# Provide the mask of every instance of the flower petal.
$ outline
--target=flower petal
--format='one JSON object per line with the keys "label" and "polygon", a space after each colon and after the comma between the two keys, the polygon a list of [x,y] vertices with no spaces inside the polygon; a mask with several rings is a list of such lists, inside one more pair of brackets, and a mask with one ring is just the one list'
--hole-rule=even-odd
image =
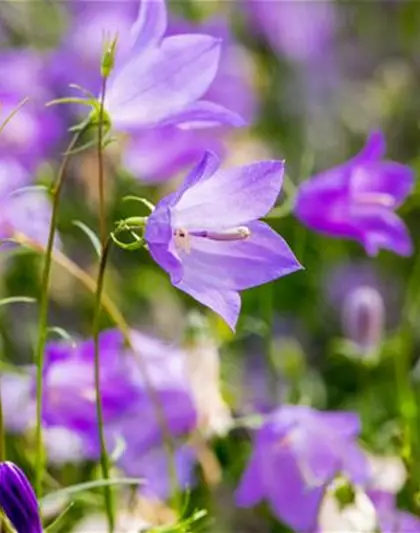
{"label": "flower petal", "polygon": [[388,161],[365,164],[355,168],[351,178],[351,190],[353,195],[362,198],[364,194],[377,194],[389,195],[394,202],[391,207],[395,208],[403,202],[413,189],[414,183],[414,172],[410,167],[396,162]]}
{"label": "flower petal", "polygon": [[280,161],[265,161],[245,166],[219,170],[213,175],[211,180],[199,181],[193,186],[186,190],[173,210],[172,217],[174,227],[190,229],[218,229],[229,228],[247,223],[263,216],[272,208],[280,191],[284,170],[284,163]]}
{"label": "flower petal", "polygon": [[179,113],[165,121],[165,125],[179,125],[179,129],[193,129],[213,127],[223,125],[238,127],[246,126],[246,123],[240,115],[230,110],[219,104],[204,100],[200,100],[193,103],[181,113]]}
{"label": "flower petal", "polygon": [[165,0],[141,0],[138,17],[131,29],[132,49],[137,53],[143,52],[146,48],[157,45],[163,37],[167,27],[167,13]]}
{"label": "flower petal", "polygon": [[378,130],[370,133],[367,140],[365,145],[362,149],[352,160],[352,162],[360,162],[373,161],[378,160],[384,157],[386,152],[386,143],[385,138],[382,132]]}
{"label": "flower petal", "polygon": [[170,211],[166,204],[171,199],[168,197],[158,205],[149,217],[145,232],[145,237],[148,244],[150,253],[153,258],[164,270],[170,274],[173,283],[178,282],[182,277],[183,272],[182,265],[179,259],[172,249],[171,243],[173,231],[171,226]]}
{"label": "flower petal", "polygon": [[179,35],[164,39],[160,47],[135,57],[129,61],[120,69],[116,69],[110,79],[105,105],[116,129],[131,129],[154,126],[181,112],[204,94],[216,75],[220,55],[221,41],[210,36],[198,35]]}
{"label": "flower petal", "polygon": [[[299,469],[290,453],[287,449],[280,450],[276,454],[274,459],[272,455],[268,456],[264,466],[264,475],[263,480],[271,506],[276,515],[293,529],[302,532],[311,532],[316,530],[316,524],[318,512],[324,489],[320,487],[311,489],[306,484],[302,478]],[[279,481],[279,475],[282,475]]]}
{"label": "flower petal", "polygon": [[258,460],[258,450],[253,452],[241,479],[235,493],[235,502],[240,507],[250,507],[259,503],[265,496],[260,473],[260,464]]}
{"label": "flower petal", "polygon": [[220,290],[216,288],[203,285],[195,280],[186,281],[183,279],[178,284],[177,282],[176,287],[182,290],[204,305],[208,307],[221,316],[226,322],[232,330],[234,330],[240,313],[241,302],[239,294],[234,291]]}
{"label": "flower petal", "polygon": [[184,267],[182,282],[189,284],[213,287],[220,290],[237,291],[242,290],[263,284],[293,272],[302,268],[284,240],[265,223],[257,221],[247,225],[251,236],[243,240],[233,241],[217,241],[199,237],[190,236],[191,250],[187,252],[178,251]]}
{"label": "flower petal", "polygon": [[413,248],[411,238],[403,221],[393,212],[384,208],[372,208],[359,206],[352,210],[354,221],[360,233],[360,239],[363,244],[368,255],[374,256],[378,253],[380,249],[387,249],[402,256],[408,256],[412,254]]}
{"label": "flower petal", "polygon": [[[46,195],[41,192],[28,191],[23,190],[14,194],[13,193],[6,199],[2,205],[2,214],[3,224],[8,228],[8,232],[16,232],[21,233],[42,245],[46,246],[48,239],[51,214],[51,206]],[[59,246],[59,239],[56,238],[55,246]]]}

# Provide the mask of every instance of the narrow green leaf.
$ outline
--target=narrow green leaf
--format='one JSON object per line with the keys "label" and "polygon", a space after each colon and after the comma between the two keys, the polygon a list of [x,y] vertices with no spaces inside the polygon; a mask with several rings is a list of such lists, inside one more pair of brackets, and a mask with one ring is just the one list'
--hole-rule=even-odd
{"label": "narrow green leaf", "polygon": [[61,522],[63,518],[69,511],[73,506],[75,502],[70,502],[67,506],[58,516],[48,527],[44,528],[44,532],[46,532],[51,533],[57,526]]}
{"label": "narrow green leaf", "polygon": [[74,485],[50,493],[40,500],[40,504],[45,503],[48,499],[57,498],[61,498],[65,496],[70,497],[82,492],[100,488],[104,486],[133,485],[140,485],[144,483],[144,478],[114,478],[107,480],[102,479],[98,480],[90,481]]}
{"label": "narrow green leaf", "polygon": [[76,344],[75,340],[73,338],[65,329],[58,326],[48,327],[48,331],[57,335],[63,339],[67,341],[73,346],[77,345]]}
{"label": "narrow green leaf", "polygon": [[31,297],[21,296],[14,296],[10,297],[4,298],[0,300],[0,307],[2,306],[11,304],[16,303],[36,303],[36,299]]}
{"label": "narrow green leaf", "polygon": [[101,257],[101,244],[99,239],[95,232],[84,223],[80,221],[77,220],[72,222],[75,226],[82,230],[89,239],[98,257]]}

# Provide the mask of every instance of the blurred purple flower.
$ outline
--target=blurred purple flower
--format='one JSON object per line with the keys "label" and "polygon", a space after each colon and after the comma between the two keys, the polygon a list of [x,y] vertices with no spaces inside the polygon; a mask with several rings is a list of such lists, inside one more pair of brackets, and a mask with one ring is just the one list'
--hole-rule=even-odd
{"label": "blurred purple flower", "polygon": [[38,504],[34,491],[31,485],[22,470],[17,466],[10,462],[0,463],[0,506],[6,516],[17,532],[34,533],[42,533],[43,529],[41,523]]}
{"label": "blurred purple flower", "polygon": [[325,488],[338,473],[342,473],[356,483],[363,483],[368,475],[366,459],[356,442],[356,438],[360,430],[360,422],[357,414],[349,412],[320,412],[306,406],[285,405],[274,412],[257,432],[254,442],[254,450],[236,493],[236,502],[241,508],[255,505],[265,498],[269,501],[274,513],[290,527],[299,531],[316,531],[317,517],[323,494]]}
{"label": "blurred purple flower", "polygon": [[[95,394],[93,365],[94,357],[94,343],[91,339],[73,346],[67,342],[52,342],[47,345],[44,385],[43,418],[47,426],[61,426],[76,432],[83,436],[88,442],[93,441],[91,448],[92,452],[96,455],[96,425]],[[106,424],[118,419],[129,406],[139,398],[140,394],[132,376],[132,358],[124,357],[123,340],[121,334],[116,331],[108,331],[100,334],[101,372],[101,383],[104,418]]]}
{"label": "blurred purple flower", "polygon": [[[42,191],[24,188],[30,181],[31,177],[27,170],[20,165],[15,159],[3,158],[0,163],[0,239],[12,238],[14,234],[20,233],[42,245],[46,244],[48,237],[51,212],[51,206],[46,194]],[[57,239],[57,247],[60,241]]]}
{"label": "blurred purple flower", "polygon": [[167,13],[164,0],[142,0],[139,15],[130,32],[126,48],[118,56],[115,67],[109,78],[105,100],[105,107],[116,130],[129,131],[144,128],[168,125],[179,125],[186,128],[213,126],[223,124],[234,126],[241,126],[245,123],[237,114],[216,103],[201,99],[213,81],[217,72],[221,50],[221,40],[204,34],[189,34],[164,37],[167,26]]}
{"label": "blurred purple flower", "polygon": [[376,509],[381,533],[420,533],[420,518],[410,513],[397,509],[396,506],[395,495],[389,493],[378,491],[369,491],[368,494]]}
{"label": "blurred purple flower", "polygon": [[[148,181],[161,181],[169,178],[196,161],[206,149],[210,149],[220,156],[224,155],[225,151],[222,137],[224,132],[219,129],[187,130],[172,126],[168,126],[136,133],[128,140],[123,153],[123,164],[133,175]],[[250,82],[252,78],[248,58],[239,45],[234,43],[226,21],[222,19],[211,20],[199,26],[177,19],[170,23],[168,35],[184,34],[199,30],[214,37],[222,39],[220,63],[215,79],[205,94],[206,99],[232,110],[249,121],[254,117],[256,109],[256,97]],[[161,150],[162,144],[165,144],[165,157],[162,159]]]}
{"label": "blurred purple flower", "polygon": [[253,29],[263,33],[276,52],[284,55],[292,61],[305,62],[315,61],[322,57],[333,40],[336,24],[336,19],[333,0],[323,0],[314,2],[310,0],[297,1],[283,0],[270,1],[252,0],[243,0]]}
{"label": "blurred purple flower", "polygon": [[[125,347],[122,335],[113,329],[100,334],[102,398],[108,449],[112,451],[120,442],[124,442],[124,451],[116,464],[129,475],[146,477],[147,484],[144,490],[163,497],[170,492],[166,473],[161,477],[165,453],[161,451],[163,440],[162,425],[134,355]],[[50,343],[47,348],[47,363],[45,373],[45,392],[43,417],[47,428],[45,434],[46,440],[61,438],[61,443],[67,432],[71,438],[71,449],[62,454],[57,449],[57,443],[46,443],[48,450],[52,451],[54,463],[84,458],[97,459],[99,455],[96,424],[94,376],[93,366],[94,356],[93,340],[88,340],[73,347],[66,342]],[[149,379],[155,388],[156,396],[160,401],[169,431],[174,438],[186,435],[196,427],[197,417],[188,383],[185,365],[185,354],[181,351],[134,330],[131,334],[132,343],[146,365]],[[190,473],[193,464],[191,452],[181,448],[177,451],[180,479],[190,484]]]}
{"label": "blurred purple flower", "polygon": [[279,161],[267,161],[219,171],[219,160],[214,154],[207,152],[199,165],[192,170],[179,190],[161,201],[148,219],[145,235],[151,255],[160,266],[169,273],[173,284],[223,317],[233,330],[239,315],[241,301],[239,291],[266,283],[302,268],[283,239],[266,224],[257,220],[268,212],[274,204],[280,191],[284,165]]}
{"label": "blurred purple flower", "polygon": [[406,227],[402,221],[394,212],[404,201],[411,192],[413,185],[413,171],[406,165],[382,159],[385,153],[385,139],[379,131],[371,134],[365,146],[360,153],[346,163],[317,175],[302,184],[297,193],[295,214],[299,220],[310,228],[334,237],[342,237],[359,241],[364,247],[368,255],[375,256],[381,248],[390,250],[400,255],[406,256],[412,254],[412,243]]}
{"label": "blurred purple flower", "polygon": [[25,432],[31,425],[35,419],[35,403],[31,400],[33,388],[33,376],[30,371],[17,374],[7,373],[3,372],[0,379],[0,384],[1,398],[4,421],[4,425],[7,431],[14,434],[20,434]]}
{"label": "blurred purple flower", "polygon": [[1,133],[0,156],[17,158],[30,172],[34,172],[43,159],[51,155],[53,149],[58,143],[63,132],[61,120],[55,109],[45,107],[45,103],[53,98],[51,89],[50,64],[48,57],[34,50],[26,49],[2,51],[0,55],[0,124],[14,111],[24,98],[28,97],[28,101],[10,121]]}

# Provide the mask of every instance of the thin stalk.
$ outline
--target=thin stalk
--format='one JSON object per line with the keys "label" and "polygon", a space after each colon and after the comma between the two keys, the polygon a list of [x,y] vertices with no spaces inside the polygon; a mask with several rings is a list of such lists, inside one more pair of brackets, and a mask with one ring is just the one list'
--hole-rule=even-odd
{"label": "thin stalk", "polygon": [[[102,476],[107,482],[110,480],[110,463],[107,451],[104,427],[104,421],[100,381],[100,359],[99,332],[101,309],[101,303],[106,267],[110,249],[108,241],[102,251],[99,267],[96,291],[93,326],[94,350],[94,367],[95,393],[95,400],[98,430],[98,434],[100,445],[100,457]],[[111,488],[107,483],[103,487],[103,492],[108,523],[108,529],[109,533],[113,533],[115,526],[114,508]]]}
{"label": "thin stalk", "polygon": [[44,470],[44,460],[42,430],[42,410],[43,386],[44,354],[47,336],[48,298],[53,246],[57,227],[58,214],[62,187],[71,152],[76,145],[87,126],[78,131],[74,136],[63,158],[58,174],[53,195],[52,211],[47,244],[45,252],[41,286],[40,306],[38,326],[38,340],[35,353],[35,362],[37,367],[36,376],[36,434],[35,438],[36,444],[35,488],[38,499],[42,494],[42,481]]}
{"label": "thin stalk", "polygon": [[98,177],[99,199],[99,214],[100,234],[100,238],[102,246],[102,251],[104,251],[107,239],[108,238],[106,226],[105,199],[104,169],[103,154],[103,133],[104,111],[104,105],[107,81],[107,77],[105,75],[102,79],[102,88],[101,92],[99,113],[98,132],[97,152],[98,158]]}
{"label": "thin stalk", "polygon": [[4,422],[3,409],[2,392],[2,388],[0,385],[0,462],[3,462],[6,458],[6,454],[5,433]]}
{"label": "thin stalk", "polygon": [[[100,444],[100,457],[102,476],[104,480],[110,481],[110,462],[106,445],[100,377],[100,356],[99,335],[101,308],[101,301],[105,274],[110,248],[110,241],[107,237],[105,203],[104,168],[103,157],[103,135],[104,105],[106,89],[107,77],[103,75],[99,113],[97,146],[98,168],[99,212],[100,239],[101,245],[101,252],[96,289],[95,305],[93,323],[94,351],[94,365],[95,399],[98,430],[98,436]],[[113,495],[111,487],[106,484],[103,487],[104,500],[108,524],[108,529],[109,533],[113,533],[115,528],[115,523]]]}

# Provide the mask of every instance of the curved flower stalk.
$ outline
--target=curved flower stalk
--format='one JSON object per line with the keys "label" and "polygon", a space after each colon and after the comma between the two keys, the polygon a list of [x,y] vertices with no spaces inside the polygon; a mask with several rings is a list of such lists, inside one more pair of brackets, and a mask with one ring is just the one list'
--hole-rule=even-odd
{"label": "curved flower stalk", "polygon": [[233,330],[239,315],[241,302],[239,291],[263,284],[296,271],[302,268],[285,241],[266,224],[258,220],[272,208],[280,191],[285,163],[278,161],[265,161],[241,167],[219,170],[219,159],[208,151],[197,167],[192,170],[179,190],[160,201],[148,219],[145,231],[145,237],[152,257],[169,274],[174,285],[222,316]]}
{"label": "curved flower stalk", "polygon": [[34,491],[31,485],[22,470],[17,466],[10,462],[4,462],[0,464],[0,506],[7,518],[13,526],[17,533],[42,533],[42,528],[38,504]]}
{"label": "curved flower stalk", "polygon": [[310,228],[330,236],[347,238],[359,241],[365,249],[367,254],[373,256],[382,248],[406,257],[412,253],[412,243],[406,227],[400,218],[394,212],[407,198],[413,187],[413,172],[410,167],[393,161],[383,160],[386,147],[382,133],[375,132],[370,135],[366,144],[362,151],[348,162],[319,174],[302,184],[297,193],[295,209],[295,215],[303,223]]}
{"label": "curved flower stalk", "polygon": [[236,493],[236,502],[241,508],[255,505],[265,498],[269,501],[275,515],[296,531],[316,531],[318,513],[325,489],[336,475],[342,473],[356,484],[363,484],[368,478],[367,460],[355,441],[360,430],[360,422],[357,414],[349,412],[320,412],[306,406],[285,405],[274,412],[256,434],[253,453]]}
{"label": "curved flower stalk", "polygon": [[167,12],[164,0],[143,0],[140,5],[140,11],[128,37],[123,39],[122,46],[117,45],[116,66],[110,77],[105,98],[105,109],[113,125],[116,130],[127,131],[166,125],[183,125],[183,127],[204,127],[222,124],[241,126],[245,124],[238,115],[215,103],[201,99],[211,84],[217,72],[221,48],[221,39],[202,34],[187,34],[163,38],[167,27]]}

